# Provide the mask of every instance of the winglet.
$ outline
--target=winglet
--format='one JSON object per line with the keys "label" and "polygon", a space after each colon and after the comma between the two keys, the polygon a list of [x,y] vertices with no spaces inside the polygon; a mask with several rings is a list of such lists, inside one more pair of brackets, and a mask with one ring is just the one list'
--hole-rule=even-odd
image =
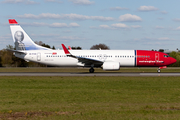
{"label": "winglet", "polygon": [[70,55],[70,53],[67,48],[66,48],[64,44],[61,44],[66,55]]}
{"label": "winglet", "polygon": [[69,46],[68,45],[69,50],[71,50],[73,49]]}
{"label": "winglet", "polygon": [[18,24],[18,22],[14,19],[9,19],[9,24]]}

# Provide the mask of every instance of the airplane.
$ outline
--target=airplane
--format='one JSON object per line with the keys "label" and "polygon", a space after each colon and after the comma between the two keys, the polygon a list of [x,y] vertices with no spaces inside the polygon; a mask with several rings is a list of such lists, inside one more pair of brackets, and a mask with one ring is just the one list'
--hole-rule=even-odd
{"label": "airplane", "polygon": [[94,68],[101,68],[104,70],[108,71],[119,70],[121,66],[122,67],[158,67],[157,72],[161,72],[161,69],[166,68],[167,66],[176,62],[176,59],[175,59],[164,53],[156,51],[144,50],[90,50],[68,50],[64,44],[62,44],[62,46],[63,50],[54,50],[40,46],[34,43],[32,40],[21,27],[15,19],[9,19],[9,22],[13,40],[15,45],[15,50],[9,50],[13,52],[16,57],[29,61],[35,62],[52,66],[69,67],[86,67],[90,68],[89,71],[90,73],[94,73]]}

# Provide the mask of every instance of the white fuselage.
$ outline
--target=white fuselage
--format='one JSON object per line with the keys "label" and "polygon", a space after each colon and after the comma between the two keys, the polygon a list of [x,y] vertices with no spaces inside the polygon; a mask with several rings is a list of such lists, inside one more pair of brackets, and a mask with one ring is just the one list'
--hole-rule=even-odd
{"label": "white fuselage", "polygon": [[[70,57],[69,57],[65,54],[63,50],[28,50],[26,55],[24,54],[16,53],[15,56],[26,60],[27,61],[39,62],[40,63],[53,66],[73,66],[71,67],[80,66],[86,66],[82,63],[78,62],[78,59]],[[121,66],[135,66],[135,51],[133,50],[68,50],[75,56],[79,56],[79,57],[91,59],[104,62],[120,62]],[[95,65],[94,67],[96,67]]]}

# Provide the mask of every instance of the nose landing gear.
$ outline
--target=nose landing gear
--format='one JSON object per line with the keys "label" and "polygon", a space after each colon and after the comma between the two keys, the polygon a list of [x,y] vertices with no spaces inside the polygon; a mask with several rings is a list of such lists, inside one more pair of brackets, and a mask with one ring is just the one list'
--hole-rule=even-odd
{"label": "nose landing gear", "polygon": [[157,71],[159,73],[162,71],[158,68]]}

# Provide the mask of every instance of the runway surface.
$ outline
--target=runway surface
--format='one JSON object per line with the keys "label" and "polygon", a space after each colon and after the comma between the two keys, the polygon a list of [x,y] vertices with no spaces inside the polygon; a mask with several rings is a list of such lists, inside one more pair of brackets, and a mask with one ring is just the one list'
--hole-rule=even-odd
{"label": "runway surface", "polygon": [[56,73],[34,73],[30,72],[28,73],[24,72],[20,72],[14,73],[16,72],[11,72],[7,73],[4,72],[0,73],[0,76],[180,76],[180,73],[111,73],[113,72],[106,73],[108,72],[100,73],[64,73],[60,72]]}

